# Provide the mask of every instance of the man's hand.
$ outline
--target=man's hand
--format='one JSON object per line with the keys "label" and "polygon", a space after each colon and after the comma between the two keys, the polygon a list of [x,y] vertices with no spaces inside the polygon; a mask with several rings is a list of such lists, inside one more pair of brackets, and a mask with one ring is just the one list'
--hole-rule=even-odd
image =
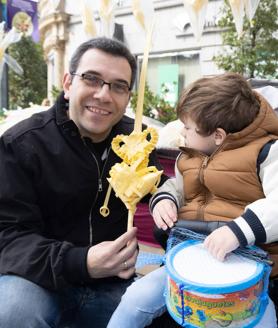
{"label": "man's hand", "polygon": [[213,256],[220,261],[224,260],[226,255],[240,246],[239,242],[237,238],[230,228],[228,226],[224,226],[217,229],[207,236],[204,242],[204,245]]}
{"label": "man's hand", "polygon": [[168,199],[163,199],[156,204],[153,210],[152,216],[153,216],[155,223],[156,224],[158,228],[165,230],[172,227],[177,220],[177,210],[176,206],[174,202]]}
{"label": "man's hand", "polygon": [[137,228],[132,228],[127,232],[122,235],[114,241],[107,241],[103,242],[91,247],[88,252],[87,257],[87,267],[89,275],[93,278],[102,278],[106,277],[117,276],[121,278],[126,279],[130,278],[135,272],[135,265],[138,253],[137,244],[137,240],[136,236]]}

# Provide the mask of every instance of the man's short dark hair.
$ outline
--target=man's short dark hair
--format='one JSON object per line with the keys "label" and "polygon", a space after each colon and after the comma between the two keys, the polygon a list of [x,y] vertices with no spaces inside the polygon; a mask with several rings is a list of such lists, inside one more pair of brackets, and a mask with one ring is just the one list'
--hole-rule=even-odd
{"label": "man's short dark hair", "polygon": [[130,87],[132,88],[134,84],[136,76],[137,68],[137,64],[135,58],[127,47],[121,42],[117,40],[104,37],[98,37],[89,40],[81,44],[74,52],[70,61],[69,68],[69,72],[76,72],[80,61],[84,53],[91,49],[98,49],[104,52],[115,56],[122,57],[126,58],[131,68],[132,73]]}

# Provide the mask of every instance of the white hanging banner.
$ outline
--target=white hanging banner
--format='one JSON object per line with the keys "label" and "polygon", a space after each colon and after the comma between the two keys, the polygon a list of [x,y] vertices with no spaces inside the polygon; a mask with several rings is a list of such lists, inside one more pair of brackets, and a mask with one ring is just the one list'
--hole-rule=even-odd
{"label": "white hanging banner", "polygon": [[194,35],[197,40],[200,40],[203,30],[205,22],[205,17],[207,8],[208,0],[184,0],[184,6],[188,14],[190,22]]}
{"label": "white hanging banner", "polygon": [[21,39],[21,34],[17,32],[15,28],[14,27],[6,33],[5,32],[4,30],[5,22],[1,22],[0,25],[0,82],[2,78],[2,76],[4,63],[8,64],[10,68],[14,70],[17,74],[22,74],[23,70],[19,64],[9,55],[5,53],[6,49],[10,46],[10,44],[17,42]]}
{"label": "white hanging banner", "polygon": [[97,36],[97,30],[95,21],[94,16],[94,11],[89,0],[82,0],[81,17],[83,28],[86,35],[90,38]]}
{"label": "white hanging banner", "polygon": [[10,54],[5,53],[4,56],[4,61],[16,74],[21,75],[23,74],[23,70],[22,68],[14,58],[9,55]]}
{"label": "white hanging banner", "polygon": [[136,20],[139,25],[144,31],[146,34],[148,29],[150,29],[154,16],[154,10],[153,1],[147,0],[132,0],[132,8],[133,14]]}
{"label": "white hanging banner", "polygon": [[230,6],[231,6],[232,14],[234,19],[236,30],[239,38],[241,35],[243,30],[244,12],[244,1],[242,0],[229,0]]}
{"label": "white hanging banner", "polygon": [[115,10],[115,3],[111,0],[102,0],[100,1],[99,10],[99,14],[101,23],[100,28],[100,34],[107,37],[112,37],[114,32],[114,28]]}
{"label": "white hanging banner", "polygon": [[261,0],[244,0],[244,3],[246,15],[250,22],[252,20],[254,16],[260,1]]}

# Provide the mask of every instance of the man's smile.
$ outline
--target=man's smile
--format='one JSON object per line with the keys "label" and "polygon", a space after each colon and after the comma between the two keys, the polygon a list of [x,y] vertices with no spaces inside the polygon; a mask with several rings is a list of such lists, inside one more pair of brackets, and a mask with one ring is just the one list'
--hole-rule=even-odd
{"label": "man's smile", "polygon": [[87,110],[93,113],[101,115],[110,115],[111,113],[111,112],[105,109],[99,108],[101,107],[93,106],[85,106],[86,110]]}

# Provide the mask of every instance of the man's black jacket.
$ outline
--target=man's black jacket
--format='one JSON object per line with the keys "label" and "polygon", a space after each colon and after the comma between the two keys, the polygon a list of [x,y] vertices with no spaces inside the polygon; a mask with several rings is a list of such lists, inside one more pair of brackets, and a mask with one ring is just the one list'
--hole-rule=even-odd
{"label": "man's black jacket", "polygon": [[[51,109],[35,115],[11,128],[1,137],[0,146],[0,273],[18,275],[49,289],[58,289],[69,283],[83,284],[91,282],[86,269],[86,257],[89,246],[108,240],[113,240],[126,231],[127,223],[127,210],[119,198],[112,191],[109,203],[110,215],[104,219],[99,213],[99,209],[103,204],[108,186],[109,171],[113,165],[122,160],[110,148],[111,141],[117,134],[128,134],[134,129],[134,121],[126,116],[113,128],[108,141],[108,158],[103,162],[94,146],[88,138],[81,138],[75,123],[67,118],[67,104],[62,95]],[[151,153],[149,165],[154,165],[161,169],[154,153]],[[167,178],[163,175],[162,182]]]}

